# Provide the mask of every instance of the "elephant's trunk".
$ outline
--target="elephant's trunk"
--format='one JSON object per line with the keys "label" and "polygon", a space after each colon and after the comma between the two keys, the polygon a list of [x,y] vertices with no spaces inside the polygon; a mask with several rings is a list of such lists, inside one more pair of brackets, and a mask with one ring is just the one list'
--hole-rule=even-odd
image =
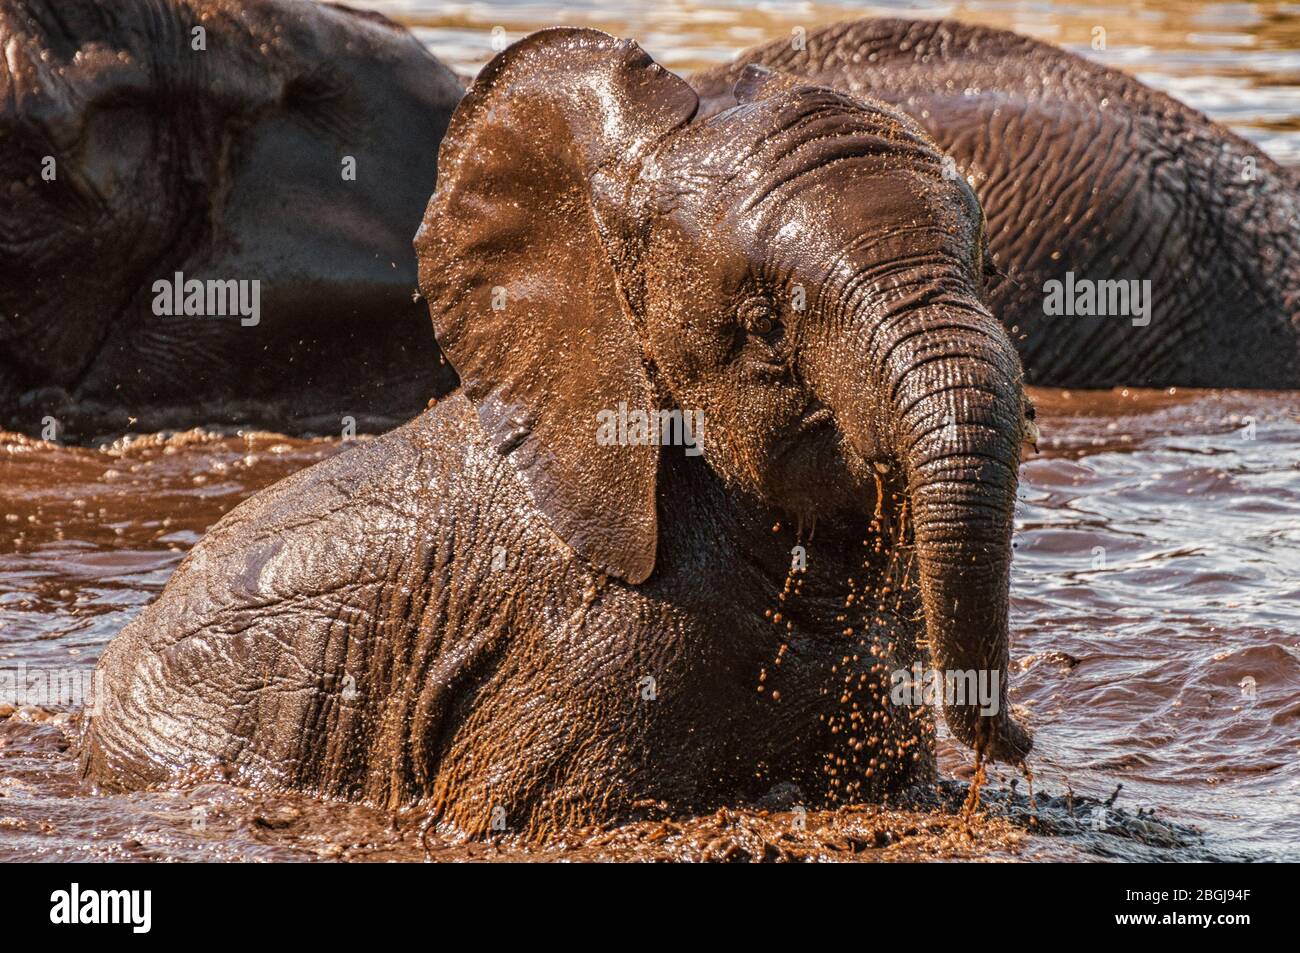
{"label": "elephant's trunk", "polygon": [[964,703],[945,704],[945,717],[959,741],[997,760],[1021,761],[1031,743],[1011,719],[1007,701],[1009,575],[1012,531],[1024,413],[1019,364],[1001,326],[978,307],[946,307],[938,313],[910,313],[899,325],[925,329],[912,335],[907,329],[887,360],[885,377],[895,423],[895,454],[905,468],[922,598],[933,665],[944,676],[945,686],[964,690]]}
{"label": "elephant's trunk", "polygon": [[1009,572],[1020,446],[1025,427],[1020,364],[1002,326],[978,304],[945,297],[942,304],[913,302],[876,326],[874,354],[878,378],[875,413],[892,425],[892,456],[902,466],[907,485],[922,600],[933,667],[945,678],[946,701],[949,687],[963,691],[964,703],[944,704],[947,723],[958,740],[995,760],[1019,762],[1031,747],[1029,736],[1011,720],[1007,699]]}

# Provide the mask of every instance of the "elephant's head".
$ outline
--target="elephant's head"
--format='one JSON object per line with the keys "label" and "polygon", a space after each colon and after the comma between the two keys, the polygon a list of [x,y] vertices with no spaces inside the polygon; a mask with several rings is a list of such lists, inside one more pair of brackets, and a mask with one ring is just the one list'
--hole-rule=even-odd
{"label": "elephant's head", "polygon": [[[459,84],[414,38],[382,17],[296,0],[0,0],[0,196],[0,377],[17,377],[20,387],[77,387],[112,334],[152,341],[159,359],[143,373],[184,393],[197,387],[196,370],[236,373],[277,336],[296,341],[357,315],[410,305],[416,269],[408,244],[435,178],[428,163],[461,92]],[[241,346],[237,363],[215,353],[231,322],[157,317],[152,284],[179,271],[187,278],[260,281],[262,326],[233,334]],[[107,387],[134,385],[137,367],[123,368]]]}
{"label": "elephant's head", "polygon": [[[1005,687],[1010,544],[1020,445],[1027,427],[1019,361],[1001,326],[980,303],[982,211],[964,181],[945,174],[941,153],[914,123],[894,110],[755,69],[740,79],[734,108],[695,123],[696,93],[634,45],[594,31],[561,29],[532,34],[489,63],[453,119],[440,159],[440,181],[415,244],[435,330],[495,448],[512,460],[535,501],[560,536],[599,568],[634,584],[650,578],[656,562],[658,447],[597,447],[597,415],[618,406],[703,412],[703,459],[736,491],[791,516],[832,518],[863,512],[873,501],[880,472],[903,485],[912,520],[927,633],[937,668],[998,671]],[[963,705],[945,713],[957,738],[993,758],[1018,761],[1029,748],[1029,737],[1009,718],[1004,696],[998,717],[983,718]]]}

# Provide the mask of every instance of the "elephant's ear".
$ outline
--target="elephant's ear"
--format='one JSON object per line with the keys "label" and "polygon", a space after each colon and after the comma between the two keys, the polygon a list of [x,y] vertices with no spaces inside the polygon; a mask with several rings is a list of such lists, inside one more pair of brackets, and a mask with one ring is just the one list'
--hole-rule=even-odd
{"label": "elephant's ear", "polygon": [[530,494],[557,534],[600,569],[633,583],[644,581],[654,568],[657,541],[656,484],[659,449],[651,442],[632,446],[598,440],[602,421],[657,408],[634,319],[621,290],[613,248],[635,227],[623,205],[644,156],[663,137],[690,122],[699,101],[687,83],[658,66],[636,45],[594,30],[552,29],[533,34],[502,52],[486,66],[453,117],[439,156],[439,182],[416,239],[421,291],[428,301],[438,341],[457,371],[493,448],[512,462]]}

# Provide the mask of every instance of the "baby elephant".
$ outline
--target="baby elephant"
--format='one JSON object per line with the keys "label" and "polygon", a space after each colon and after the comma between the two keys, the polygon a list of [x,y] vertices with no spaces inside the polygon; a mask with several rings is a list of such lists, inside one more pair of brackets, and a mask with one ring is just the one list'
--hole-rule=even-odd
{"label": "baby elephant", "polygon": [[566,825],[619,820],[653,803],[674,811],[704,810],[796,786],[807,805],[880,797],[933,774],[933,715],[925,703],[940,700],[954,736],[991,759],[1020,762],[1031,743],[1007,707],[1009,564],[1020,445],[1031,430],[1016,351],[981,301],[982,213],[972,193],[915,123],[891,108],[754,69],[739,78],[734,107],[696,123],[697,94],[634,45],[591,30],[553,29],[530,35],[492,60],[455,113],[439,157],[440,181],[416,240],[421,282],[439,340],[464,387],[410,424],[290,478],[236,508],[191,552],[162,596],[108,647],[83,747],[84,774],[119,788],[206,774],[391,806],[423,804],[446,831],[543,836]]}

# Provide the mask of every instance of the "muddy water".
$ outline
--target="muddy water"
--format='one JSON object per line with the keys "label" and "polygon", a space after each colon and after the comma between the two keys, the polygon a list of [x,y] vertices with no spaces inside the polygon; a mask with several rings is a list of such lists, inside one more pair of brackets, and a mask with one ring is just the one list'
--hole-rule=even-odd
{"label": "muddy water", "polygon": [[[666,823],[649,821],[611,832],[577,832],[549,851],[580,857],[1059,858],[1185,856],[1300,857],[1300,395],[1232,392],[1036,392],[1043,442],[1023,467],[1013,579],[1013,703],[1038,736],[1033,765],[1039,808],[1056,795],[1056,820],[998,801],[1014,777],[994,771],[987,817],[967,822],[948,809],[854,809],[806,815],[758,808]],[[8,435],[0,443],[0,670],[61,674],[44,697],[0,720],[0,858],[421,858],[536,858],[508,845],[421,843],[419,815],[392,817],[361,807],[266,796],[221,785],[102,797],[79,787],[68,741],[75,727],[77,673],[88,674],[103,646],[160,588],[202,531],[238,501],[296,469],[350,448],[334,440],[292,440],[266,433],[224,437],[196,432],[119,441],[101,448],[68,448]],[[971,773],[968,755],[945,743],[943,767],[958,779]],[[1151,808],[1165,821],[1198,828],[1203,835],[1133,824]],[[1110,812],[1085,799],[1106,800],[1123,784]]]}
{"label": "muddy water", "polygon": [[[779,804],[572,834],[540,854],[503,844],[451,844],[421,838],[422,818],[210,784],[129,795],[99,795],[80,787],[69,742],[75,731],[80,692],[103,646],[160,588],[202,532],[239,501],[285,475],[349,447],[334,440],[305,441],[268,434],[141,435],[91,448],[69,448],[0,434],[0,696],[15,674],[38,677],[27,707],[0,710],[0,859],[534,859],[559,855],[584,858],[1047,859],[1300,858],[1300,395],[1254,393],[1040,392],[1034,394],[1045,439],[1023,468],[1013,581],[1013,702],[1036,733],[1034,802],[1025,800],[1026,781],[994,771],[980,817],[956,814],[963,792],[947,786],[926,803],[800,814]],[[1119,66],[1224,120],[1286,163],[1300,164],[1300,4],[1113,3],[1099,11],[1026,1],[929,5],[924,11],[1023,30]],[[496,25],[505,40],[551,22],[592,25],[637,38],[665,64],[680,71],[721,61],[745,45],[863,12],[899,13],[916,7],[783,3],[568,3],[562,17],[536,4],[443,4],[419,1],[366,3],[403,19],[445,60],[470,73],[490,55]],[[949,777],[970,777],[970,757],[945,741],[941,759]],[[1107,50],[1089,49],[1096,26],[1106,29]]]}

